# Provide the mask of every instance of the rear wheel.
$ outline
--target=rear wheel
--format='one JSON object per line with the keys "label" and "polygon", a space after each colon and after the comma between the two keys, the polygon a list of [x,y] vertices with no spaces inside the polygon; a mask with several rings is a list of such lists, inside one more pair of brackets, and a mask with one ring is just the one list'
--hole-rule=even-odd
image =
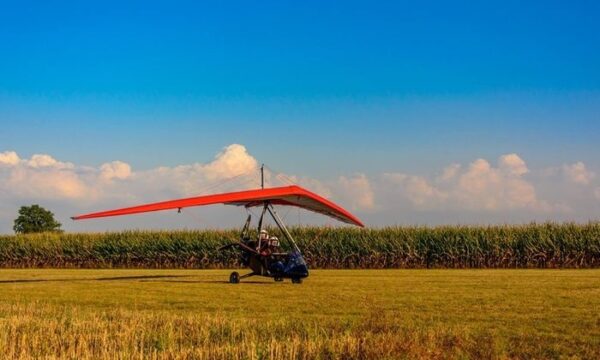
{"label": "rear wheel", "polygon": [[300,284],[302,283],[302,279],[300,278],[292,278],[292,283],[296,284]]}
{"label": "rear wheel", "polygon": [[232,272],[230,275],[229,282],[233,284],[235,284],[239,283],[239,276],[238,272]]}

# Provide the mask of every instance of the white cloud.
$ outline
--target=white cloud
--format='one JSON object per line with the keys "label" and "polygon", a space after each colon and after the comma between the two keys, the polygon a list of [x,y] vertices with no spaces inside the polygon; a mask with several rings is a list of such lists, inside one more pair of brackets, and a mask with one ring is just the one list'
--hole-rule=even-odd
{"label": "white cloud", "polygon": [[74,164],[67,162],[62,162],[58,161],[51,156],[46,154],[35,154],[30,159],[25,161],[26,165],[33,168],[43,168],[66,169],[74,169]]}
{"label": "white cloud", "polygon": [[[84,166],[60,161],[47,154],[37,154],[28,159],[22,159],[14,152],[5,152],[0,154],[0,210],[13,211],[16,205],[30,203],[53,203],[52,210],[67,215],[113,207],[125,206],[171,198],[259,187],[258,161],[249,154],[244,146],[235,143],[224,148],[211,162],[189,164],[170,167],[163,166],[147,170],[134,171],[130,165],[121,161],[107,162],[97,167]],[[291,181],[307,188],[325,197],[332,197],[334,201],[342,200],[354,209],[368,210],[374,208],[374,194],[368,179],[363,173],[350,177],[342,177],[329,183],[307,177],[289,176],[285,183]],[[9,229],[5,219],[0,219],[0,224],[5,232]],[[284,185],[279,178],[279,184],[272,182],[267,185],[274,186]],[[267,173],[267,178],[275,180],[277,176]]]}
{"label": "white cloud", "polygon": [[83,197],[89,192],[87,187],[78,174],[72,171],[54,168],[35,169],[26,165],[24,166],[15,166],[7,173],[1,175],[0,189],[3,193],[8,194],[12,197],[31,199],[74,199]]}
{"label": "white cloud", "polygon": [[[420,208],[428,208],[439,205],[439,203],[444,201],[448,196],[448,194],[432,185],[426,178],[420,176],[408,175],[401,173],[387,173],[383,175],[384,180],[393,186],[402,193],[410,200],[412,204]],[[446,176],[443,173],[442,177],[446,182],[456,175]],[[457,167],[453,167],[451,171],[458,171]],[[447,171],[443,171],[446,175]]]}
{"label": "white cloud", "polygon": [[394,187],[389,191],[399,196],[407,199],[418,209],[455,209],[495,211],[513,209],[524,209],[548,211],[551,207],[546,202],[538,200],[534,185],[522,177],[529,171],[525,162],[516,154],[508,154],[500,157],[498,161],[498,167],[493,167],[486,159],[478,159],[472,162],[465,170],[461,171],[462,167],[458,164],[453,164],[445,168],[441,176],[437,178],[437,184],[424,177],[399,173],[393,173],[383,174],[384,184]]}
{"label": "white cloud", "polygon": [[365,174],[357,174],[354,176],[349,178],[342,175],[338,180],[338,192],[345,202],[349,204],[353,210],[373,210],[375,207],[374,193],[370,183]]}
{"label": "white cloud", "polygon": [[494,168],[485,159],[478,159],[471,164],[466,172],[460,176],[457,187],[454,192],[454,197],[460,201],[466,208],[493,210],[529,207],[536,209],[539,205],[533,185],[521,176],[528,171],[524,161],[515,154],[503,155],[499,160],[499,168]]}
{"label": "white cloud", "polygon": [[461,164],[454,163],[444,168],[444,169],[441,176],[439,178],[438,176],[438,181],[445,182],[449,181],[455,178],[461,168]]}
{"label": "white cloud", "polygon": [[[152,198],[152,193],[159,195],[169,189],[167,193],[193,195],[208,183],[219,185],[219,181],[256,170],[257,166],[256,160],[248,154],[244,146],[233,144],[223,149],[212,162],[205,164],[196,164],[171,167],[160,167],[155,169],[134,173],[129,164],[121,161],[106,162],[97,168],[85,166],[76,166],[72,163],[59,161],[47,154],[35,154],[29,159],[21,159],[14,151],[0,152],[0,191],[4,197],[32,200],[55,199],[93,201],[116,197],[145,199]],[[129,179],[128,183],[122,182]]]}
{"label": "white cloud", "polygon": [[129,178],[132,174],[130,165],[124,162],[120,161],[114,161],[112,162],[103,164],[100,168],[100,174],[101,178],[108,180],[116,179],[123,180]]}
{"label": "white cloud", "polygon": [[516,154],[512,153],[513,154],[508,154],[500,156],[499,164],[499,168],[509,174],[513,175],[517,175],[517,176],[526,174],[529,171],[524,161]]}
{"label": "white cloud", "polygon": [[[205,164],[197,163],[172,167],[159,167],[151,170],[135,172],[131,181],[137,185],[137,191],[142,196],[142,192],[156,194],[155,198],[162,196],[189,196],[208,193],[215,190],[224,191],[228,190],[227,186],[233,186],[232,189],[256,188],[259,184],[258,161],[249,154],[243,145],[233,144],[226,147],[216,155],[213,161]],[[239,176],[236,181],[229,183],[228,181]]]}
{"label": "white cloud", "polygon": [[16,152],[12,151],[6,151],[0,153],[0,166],[13,166],[17,165],[20,161],[20,159]]}
{"label": "white cloud", "polygon": [[34,168],[51,167],[55,166],[58,162],[52,157],[48,155],[44,154],[34,154],[28,162],[27,160],[27,165]]}
{"label": "white cloud", "polygon": [[208,164],[202,168],[208,178],[215,179],[236,176],[249,173],[258,169],[258,164],[255,158],[249,155],[245,147],[239,144],[233,144],[228,146],[216,156],[214,161]]}
{"label": "white cloud", "polygon": [[586,185],[590,183],[593,178],[596,177],[594,173],[588,170],[583,162],[580,161],[575,163],[568,165],[569,164],[563,165],[563,171],[567,179],[575,183],[580,184]]}
{"label": "white cloud", "polygon": [[74,165],[70,163],[61,162],[46,154],[35,154],[29,159],[21,159],[14,151],[4,152],[0,154],[0,164],[6,165],[0,171],[0,192],[7,194],[14,198],[49,199],[73,199],[85,196],[88,192],[87,186],[74,169]]}
{"label": "white cloud", "polygon": [[[528,165],[518,154],[501,155],[495,164],[485,159],[477,159],[469,164],[452,163],[432,177],[402,172],[391,172],[377,176],[360,173],[327,180],[303,176],[266,173],[267,186],[280,186],[294,182],[355,211],[368,222],[391,224],[410,218],[415,221],[444,223],[454,221],[467,222],[474,217],[491,221],[547,219],[588,219],[599,210],[600,190],[593,173],[581,162],[545,169],[529,169]],[[58,160],[47,154],[38,154],[23,159],[14,151],[0,152],[0,213],[13,213],[17,206],[28,203],[52,203],[52,210],[65,216],[77,213],[181,197],[259,187],[258,162],[243,145],[233,144],[223,148],[211,162],[158,167],[146,170],[135,170],[124,161],[111,161],[95,167],[78,165]],[[11,231],[7,220],[0,217],[0,231]],[[576,186],[572,183],[591,185],[587,187]],[[137,226],[144,226],[143,218]],[[437,216],[434,221],[428,216]]]}

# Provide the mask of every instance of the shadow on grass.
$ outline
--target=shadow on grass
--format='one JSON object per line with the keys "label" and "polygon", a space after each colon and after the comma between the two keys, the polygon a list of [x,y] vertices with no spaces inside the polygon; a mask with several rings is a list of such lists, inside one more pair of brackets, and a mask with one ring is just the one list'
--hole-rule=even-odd
{"label": "shadow on grass", "polygon": [[78,278],[56,279],[20,279],[0,280],[0,284],[9,283],[28,283],[51,282],[66,282],[89,281],[111,281],[134,280],[138,280],[142,281],[152,279],[175,278],[189,277],[193,275],[143,275],[141,276],[125,276],[93,278]]}
{"label": "shadow on grass", "polygon": [[137,280],[152,279],[173,278],[177,278],[190,277],[193,275],[140,275],[136,276],[124,276],[108,277],[104,277],[93,279],[90,280],[104,281],[127,280]]}
{"label": "shadow on grass", "polygon": [[[193,275],[138,275],[134,276],[119,276],[111,277],[89,278],[76,278],[54,279],[18,279],[0,280],[0,284],[36,283],[53,282],[71,282],[94,281],[127,281],[138,280],[138,282],[145,282],[191,284],[229,284],[229,281],[225,280],[167,280],[165,279],[187,278],[195,276]],[[241,280],[239,284],[246,285],[272,285],[277,284],[276,282],[249,280],[245,281]]]}
{"label": "shadow on grass", "polygon": [[[230,282],[226,280],[192,280],[186,281],[176,280],[172,281],[150,280],[141,280],[141,282],[171,283],[198,284],[230,284]],[[257,285],[271,285],[276,284],[276,282],[260,281],[245,281],[241,280],[238,284],[231,284],[236,285],[240,284],[242,285],[246,284],[246,285],[250,284]]]}

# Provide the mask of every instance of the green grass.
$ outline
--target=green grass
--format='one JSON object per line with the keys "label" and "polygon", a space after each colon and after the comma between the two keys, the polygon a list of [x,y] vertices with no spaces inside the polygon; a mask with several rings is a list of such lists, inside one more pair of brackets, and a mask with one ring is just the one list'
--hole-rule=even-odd
{"label": "green grass", "polygon": [[52,357],[85,358],[322,358],[600,358],[600,270],[315,270],[303,284],[276,283],[266,278],[252,278],[237,285],[227,284],[228,270],[76,270],[25,269],[21,270],[0,270],[0,358]]}

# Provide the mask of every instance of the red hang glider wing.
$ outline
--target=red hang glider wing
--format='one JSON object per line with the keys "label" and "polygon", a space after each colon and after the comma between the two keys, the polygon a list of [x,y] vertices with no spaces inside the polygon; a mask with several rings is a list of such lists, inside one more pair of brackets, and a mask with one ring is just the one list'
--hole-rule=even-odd
{"label": "red hang glider wing", "polygon": [[341,207],[326,199],[301,187],[295,186],[279,187],[218,194],[166,201],[131,207],[94,213],[76,216],[72,219],[77,220],[134,214],[172,209],[179,209],[188,207],[218,204],[236,205],[250,207],[261,206],[266,202],[276,205],[282,205],[295,206],[331,217],[346,223],[364,227],[363,223],[356,217]]}

